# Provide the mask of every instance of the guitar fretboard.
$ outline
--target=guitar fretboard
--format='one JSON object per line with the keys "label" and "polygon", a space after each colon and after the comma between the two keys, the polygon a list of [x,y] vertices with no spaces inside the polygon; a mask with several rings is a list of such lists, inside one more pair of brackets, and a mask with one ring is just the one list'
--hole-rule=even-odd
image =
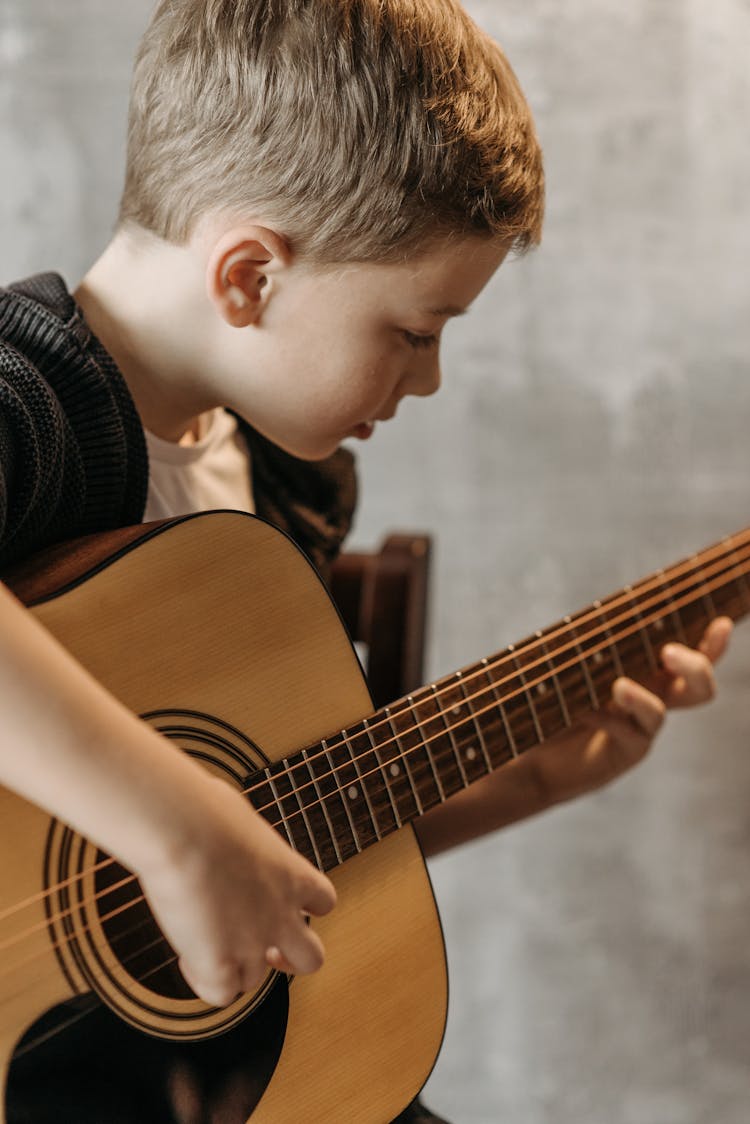
{"label": "guitar fretboard", "polygon": [[669,640],[696,645],[709,621],[722,614],[736,620],[750,611],[750,529],[615,594],[509,648],[442,679],[279,762],[253,778],[248,794],[254,806],[284,835],[290,844],[323,871],[331,870],[505,764],[568,727],[588,711],[597,710],[609,700],[614,679],[622,675],[648,682],[660,673],[659,651]]}

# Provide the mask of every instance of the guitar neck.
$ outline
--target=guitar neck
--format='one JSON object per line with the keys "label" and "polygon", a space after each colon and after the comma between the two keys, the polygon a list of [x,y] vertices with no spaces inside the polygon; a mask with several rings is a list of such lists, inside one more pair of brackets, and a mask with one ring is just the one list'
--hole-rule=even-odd
{"label": "guitar neck", "polygon": [[659,671],[659,650],[670,640],[695,646],[709,621],[720,614],[737,620],[750,611],[750,528],[608,597],[521,642],[444,678],[277,763],[253,779],[247,794],[256,808],[286,837],[289,843],[323,871],[331,870],[427,812],[436,805],[571,725],[586,712],[599,709],[609,700],[613,680],[622,674],[646,682]]}

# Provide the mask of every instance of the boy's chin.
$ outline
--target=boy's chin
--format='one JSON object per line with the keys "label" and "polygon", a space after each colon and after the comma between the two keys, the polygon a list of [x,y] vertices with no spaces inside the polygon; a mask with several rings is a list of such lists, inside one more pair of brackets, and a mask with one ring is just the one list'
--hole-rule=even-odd
{"label": "boy's chin", "polygon": [[312,463],[321,462],[329,458],[342,446],[340,441],[335,442],[331,440],[330,444],[321,443],[316,445],[301,443],[297,445],[293,444],[286,444],[281,445],[285,452],[300,460]]}

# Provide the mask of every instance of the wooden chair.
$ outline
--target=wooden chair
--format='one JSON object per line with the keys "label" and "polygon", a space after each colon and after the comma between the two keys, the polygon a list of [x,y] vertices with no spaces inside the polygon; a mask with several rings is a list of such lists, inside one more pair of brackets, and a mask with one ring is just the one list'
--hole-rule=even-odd
{"label": "wooden chair", "polygon": [[413,533],[390,534],[374,552],[345,552],[335,561],[331,575],[331,592],[354,641],[363,646],[366,675],[375,706],[380,708],[423,685],[429,568],[431,556],[431,540],[428,535]]}

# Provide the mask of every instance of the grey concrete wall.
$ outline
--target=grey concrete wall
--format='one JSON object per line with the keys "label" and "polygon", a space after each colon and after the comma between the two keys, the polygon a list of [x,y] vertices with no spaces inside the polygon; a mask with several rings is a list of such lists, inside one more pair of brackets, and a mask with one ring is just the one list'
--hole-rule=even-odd
{"label": "grey concrete wall", "polygon": [[[427,528],[437,539],[430,660],[431,676],[457,668],[748,522],[750,326],[746,261],[750,256],[750,154],[748,150],[750,9],[744,0],[567,0],[469,0],[468,9],[504,44],[535,109],[547,159],[549,206],[545,244],[534,256],[505,266],[468,319],[447,329],[444,388],[434,400],[412,403],[361,452],[365,492],[354,541],[371,545],[387,527]],[[674,716],[649,762],[612,788],[433,863],[451,965],[452,1003],[446,1043],[428,1089],[430,1102],[459,1124],[746,1124],[750,1091],[750,970],[748,966],[750,820],[747,691],[750,674],[750,634],[741,631],[720,675],[722,698],[700,714]],[[117,5],[90,0],[0,0],[0,143],[3,156],[2,279],[53,266],[75,281],[108,236],[118,195],[129,59],[151,4],[144,0]]]}

